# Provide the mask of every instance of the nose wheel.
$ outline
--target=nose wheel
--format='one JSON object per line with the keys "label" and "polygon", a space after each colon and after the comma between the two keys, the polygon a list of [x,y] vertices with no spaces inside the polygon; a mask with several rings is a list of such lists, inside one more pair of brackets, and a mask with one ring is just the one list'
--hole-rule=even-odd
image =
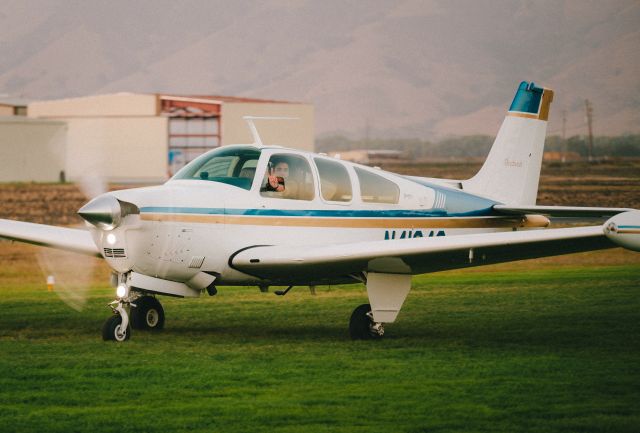
{"label": "nose wheel", "polygon": [[106,341],[113,341],[122,342],[128,340],[131,336],[131,327],[129,321],[129,316],[126,309],[127,306],[124,300],[115,301],[110,305],[113,310],[114,314],[105,321],[102,328],[102,338]]}
{"label": "nose wheel", "polygon": [[113,341],[122,342],[128,340],[131,335],[131,329],[146,330],[160,330],[164,327],[165,319],[164,310],[160,302],[155,298],[151,296],[142,296],[135,299],[135,303],[132,302],[134,297],[121,298],[108,305],[112,308],[114,314],[107,319],[104,324],[102,330],[102,336],[105,341]]}
{"label": "nose wheel", "polygon": [[125,329],[122,325],[122,318],[118,315],[113,315],[106,320],[103,326],[102,330],[102,334],[103,340],[107,341],[111,340],[120,342],[125,341],[129,339],[131,335],[131,330],[129,325]]}

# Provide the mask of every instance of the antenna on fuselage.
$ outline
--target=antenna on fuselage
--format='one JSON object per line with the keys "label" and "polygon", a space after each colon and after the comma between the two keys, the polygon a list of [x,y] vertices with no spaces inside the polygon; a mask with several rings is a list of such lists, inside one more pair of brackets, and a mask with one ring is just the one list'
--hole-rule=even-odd
{"label": "antenna on fuselage", "polygon": [[299,120],[299,117],[287,117],[255,116],[243,116],[243,118],[247,123],[248,125],[254,140],[253,144],[258,145],[263,145],[263,143],[254,122],[256,120]]}

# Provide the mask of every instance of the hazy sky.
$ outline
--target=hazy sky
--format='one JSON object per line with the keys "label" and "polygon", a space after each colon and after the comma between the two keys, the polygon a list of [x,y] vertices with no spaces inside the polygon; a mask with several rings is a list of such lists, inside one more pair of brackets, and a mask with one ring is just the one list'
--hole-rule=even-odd
{"label": "hazy sky", "polygon": [[222,94],[293,100],[314,103],[319,134],[341,131],[359,135],[367,122],[373,134],[422,137],[473,132],[494,133],[519,81],[532,80],[557,90],[549,129],[558,129],[561,110],[567,110],[570,134],[582,132],[584,98],[593,100],[598,133],[638,132],[640,123],[640,1],[539,0],[485,1],[145,1],[0,1],[0,93],[34,99],[54,98],[123,91]]}

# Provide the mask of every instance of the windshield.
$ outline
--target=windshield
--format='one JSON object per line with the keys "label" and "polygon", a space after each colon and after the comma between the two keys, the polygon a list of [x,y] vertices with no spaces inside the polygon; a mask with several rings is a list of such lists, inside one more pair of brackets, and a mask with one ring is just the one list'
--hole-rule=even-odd
{"label": "windshield", "polygon": [[222,147],[204,154],[192,161],[175,174],[172,180],[182,179],[195,180],[202,180],[229,184],[246,190],[250,189],[254,178],[257,164],[261,151],[253,147],[237,147]]}

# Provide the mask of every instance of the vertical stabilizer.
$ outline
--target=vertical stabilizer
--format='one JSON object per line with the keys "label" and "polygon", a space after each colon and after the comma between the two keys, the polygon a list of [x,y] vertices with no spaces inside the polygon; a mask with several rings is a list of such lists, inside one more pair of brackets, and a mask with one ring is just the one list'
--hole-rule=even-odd
{"label": "vertical stabilizer", "polygon": [[463,182],[463,189],[473,193],[479,194],[509,205],[534,205],[536,202],[549,110],[553,97],[553,90],[538,87],[533,83],[521,82],[512,103],[484,164],[478,173],[470,179]]}

